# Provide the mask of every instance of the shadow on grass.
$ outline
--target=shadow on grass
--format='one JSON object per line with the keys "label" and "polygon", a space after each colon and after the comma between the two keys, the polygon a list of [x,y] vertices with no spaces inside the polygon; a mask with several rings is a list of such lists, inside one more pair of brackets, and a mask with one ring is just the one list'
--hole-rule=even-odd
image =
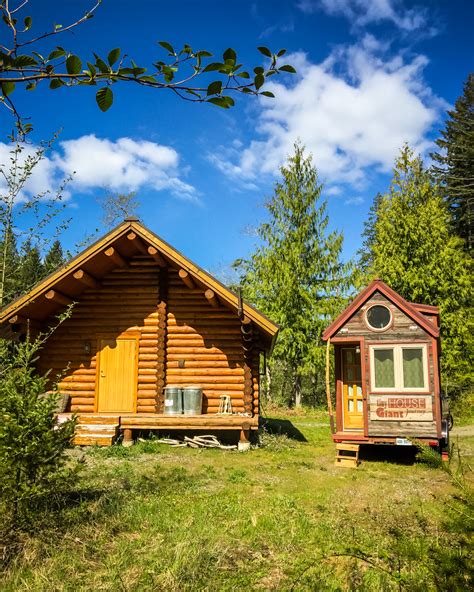
{"label": "shadow on grass", "polygon": [[359,457],[361,461],[369,461],[388,462],[403,465],[412,465],[416,463],[416,457],[418,450],[415,446],[376,445],[361,445],[360,450]]}
{"label": "shadow on grass", "polygon": [[275,435],[285,435],[290,439],[295,440],[301,442],[307,442],[307,440],[301,431],[296,428],[289,419],[283,419],[265,418],[262,423],[262,428],[270,434]]}

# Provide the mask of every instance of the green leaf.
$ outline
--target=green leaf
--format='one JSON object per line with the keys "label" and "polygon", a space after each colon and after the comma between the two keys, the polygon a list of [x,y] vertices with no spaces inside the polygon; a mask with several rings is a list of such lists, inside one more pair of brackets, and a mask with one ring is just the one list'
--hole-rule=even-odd
{"label": "green leaf", "polygon": [[98,55],[94,53],[94,56],[96,60],[96,65],[100,72],[106,74],[110,72],[110,68],[109,67]]}
{"label": "green leaf", "polygon": [[265,78],[263,74],[257,74],[254,79],[255,87],[258,91],[264,83],[265,82]]}
{"label": "green leaf", "polygon": [[224,67],[224,63],[214,62],[209,64],[203,69],[203,72],[217,71],[222,69]]}
{"label": "green leaf", "polygon": [[296,73],[296,69],[293,66],[289,65],[284,65],[277,69],[280,71],[292,73]]}
{"label": "green leaf", "polygon": [[272,98],[275,98],[275,96],[272,92],[268,91],[263,91],[259,94],[261,95]]}
{"label": "green leaf", "polygon": [[281,49],[281,51],[280,49],[276,55],[278,56],[276,57],[281,57],[285,54],[287,50],[285,49]]}
{"label": "green leaf", "polygon": [[49,88],[53,90],[58,88],[62,86],[64,86],[64,82],[60,79],[58,78],[54,78],[56,79],[52,79],[49,85]]}
{"label": "green leaf", "polygon": [[82,63],[78,56],[74,55],[69,55],[67,59],[66,60],[66,67],[68,74],[73,74],[71,75],[79,74],[81,71],[82,67]]}
{"label": "green leaf", "polygon": [[174,55],[176,55],[176,53],[174,49],[171,44],[165,41],[159,41],[158,43],[171,54]]}
{"label": "green leaf", "polygon": [[27,84],[26,89],[26,90],[31,91],[31,90],[35,90],[37,83],[35,82],[31,82]]}
{"label": "green leaf", "polygon": [[266,56],[271,58],[272,57],[272,53],[267,47],[261,46],[257,48],[259,52]]}
{"label": "green leaf", "polygon": [[219,97],[213,97],[209,99],[207,99],[207,102],[209,102],[222,108],[228,109],[230,107],[234,106],[235,102],[234,101],[231,97],[227,96],[223,96]]}
{"label": "green leaf", "polygon": [[202,98],[200,94],[196,92],[191,89],[187,89],[185,92],[188,94],[192,95],[200,99]]}
{"label": "green leaf", "polygon": [[196,56],[203,57],[212,57],[213,55],[213,54],[209,52],[204,50],[199,50],[201,51],[196,52]]}
{"label": "green leaf", "polygon": [[145,75],[147,76],[140,76],[139,79],[141,81],[151,83],[153,84],[157,82],[156,78],[155,77],[150,75]]}
{"label": "green leaf", "polygon": [[30,16],[26,16],[24,20],[24,30],[27,31],[31,28],[32,24],[32,19]]}
{"label": "green leaf", "polygon": [[57,49],[52,51],[47,58],[49,61],[52,60],[62,57],[67,54],[63,48],[57,47]]}
{"label": "green leaf", "polygon": [[2,82],[1,86],[3,95],[6,97],[8,96],[14,91],[15,87],[15,83],[8,81],[4,82]]}
{"label": "green leaf", "polygon": [[235,50],[231,48],[229,48],[223,53],[223,57],[224,61],[230,60],[234,65],[237,58],[237,56]]}
{"label": "green leaf", "polygon": [[249,79],[250,77],[249,73],[245,71],[238,73],[237,76],[242,78]]}
{"label": "green leaf", "polygon": [[113,93],[110,87],[106,86],[98,90],[96,94],[96,101],[98,105],[102,112],[107,111],[111,106],[113,102]]}
{"label": "green leaf", "polygon": [[94,65],[92,63],[88,62],[87,61],[87,65],[89,69],[89,71],[92,77],[96,75],[96,69]]}
{"label": "green leaf", "polygon": [[28,55],[20,55],[13,59],[13,65],[16,67],[21,68],[38,65],[38,62],[32,57]]}
{"label": "green leaf", "polygon": [[120,48],[116,48],[112,50],[111,50],[108,55],[108,62],[111,67],[116,63],[120,56],[121,51]]}
{"label": "green leaf", "polygon": [[256,75],[259,74],[263,74],[264,72],[264,68],[259,66],[254,68],[254,72]]}
{"label": "green leaf", "polygon": [[210,83],[207,89],[207,96],[216,94],[220,94],[222,89],[222,82],[220,81],[215,81],[211,83]]}

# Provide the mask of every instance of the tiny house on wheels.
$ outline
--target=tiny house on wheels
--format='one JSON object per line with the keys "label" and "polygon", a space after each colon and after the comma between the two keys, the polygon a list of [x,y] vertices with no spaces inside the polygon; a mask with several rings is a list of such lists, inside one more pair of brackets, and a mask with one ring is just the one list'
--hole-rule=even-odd
{"label": "tiny house on wheels", "polygon": [[258,429],[259,413],[259,371],[261,353],[271,351],[278,329],[275,324],[149,230],[135,218],[129,218],[65,265],[35,286],[30,292],[0,311],[0,331],[5,338],[23,339],[27,331],[43,333],[57,324],[57,315],[72,305],[67,318],[51,333],[41,350],[38,365],[40,372],[50,371],[52,376],[60,376],[58,388],[68,402],[63,418],[78,414],[75,443],[110,445],[121,431],[125,440],[132,440],[132,430],[238,430],[242,441],[248,441],[249,431]]}
{"label": "tiny house on wheels", "polygon": [[408,302],[382,281],[374,280],[343,312],[324,332],[323,339],[334,345],[336,393],[336,424],[332,436],[335,443],[372,444],[410,444],[416,439],[432,446],[443,446],[447,444],[448,432],[447,421],[442,418],[439,365],[439,311],[437,307]]}

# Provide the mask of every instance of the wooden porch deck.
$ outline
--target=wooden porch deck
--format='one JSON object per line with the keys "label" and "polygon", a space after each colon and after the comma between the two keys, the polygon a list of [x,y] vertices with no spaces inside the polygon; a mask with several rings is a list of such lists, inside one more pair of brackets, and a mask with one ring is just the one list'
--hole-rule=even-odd
{"label": "wooden porch deck", "polygon": [[[107,446],[112,444],[121,430],[191,430],[195,431],[210,430],[231,430],[245,432],[258,429],[258,416],[206,414],[196,415],[171,415],[144,413],[126,413],[122,414],[110,413],[86,413],[77,415],[77,422],[74,444],[79,445],[96,445]],[[66,421],[75,414],[69,413],[62,413],[58,415],[58,421]]]}

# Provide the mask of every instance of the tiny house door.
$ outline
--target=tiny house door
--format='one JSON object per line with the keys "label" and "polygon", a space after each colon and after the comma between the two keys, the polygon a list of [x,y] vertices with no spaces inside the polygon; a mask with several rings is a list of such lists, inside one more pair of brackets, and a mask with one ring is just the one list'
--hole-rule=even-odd
{"label": "tiny house door", "polygon": [[121,338],[117,339],[101,339],[100,344],[98,386],[98,403],[97,408],[98,412],[134,412],[135,408],[137,373],[137,340],[133,338]]}
{"label": "tiny house door", "polygon": [[344,430],[362,430],[364,425],[362,388],[361,375],[361,367],[360,348],[355,346],[350,347],[345,347],[341,349],[342,363],[342,388],[343,424]]}

